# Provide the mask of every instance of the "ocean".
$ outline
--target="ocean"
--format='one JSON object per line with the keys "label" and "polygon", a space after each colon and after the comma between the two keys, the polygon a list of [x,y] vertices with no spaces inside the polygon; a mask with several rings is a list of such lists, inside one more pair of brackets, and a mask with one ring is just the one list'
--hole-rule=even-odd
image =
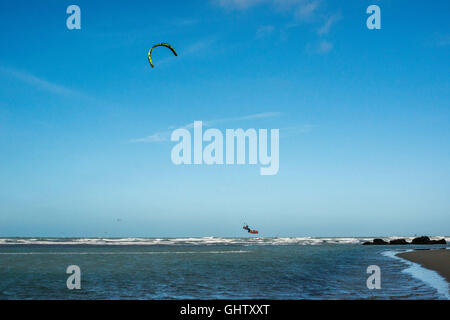
{"label": "ocean", "polygon": [[[361,246],[362,242],[373,239],[365,238],[209,238],[0,238],[0,299],[450,299],[448,283],[436,273],[397,257],[394,253],[424,247],[411,245],[401,246]],[[69,276],[66,271],[70,265],[79,266],[81,273],[81,289],[68,290],[66,283]],[[380,268],[381,289],[368,289],[366,282],[369,276],[366,269],[373,264]],[[448,248],[444,245],[432,245],[425,248]]]}

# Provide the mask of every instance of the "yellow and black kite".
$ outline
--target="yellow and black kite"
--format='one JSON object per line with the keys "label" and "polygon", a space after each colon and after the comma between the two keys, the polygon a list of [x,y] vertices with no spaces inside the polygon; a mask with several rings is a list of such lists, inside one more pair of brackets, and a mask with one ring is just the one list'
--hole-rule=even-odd
{"label": "yellow and black kite", "polygon": [[148,60],[152,68],[154,67],[151,56],[152,52],[152,51],[155,47],[162,46],[169,48],[173,53],[176,56],[178,56],[174,48],[170,45],[166,43],[160,43],[155,45],[149,50],[148,55]]}

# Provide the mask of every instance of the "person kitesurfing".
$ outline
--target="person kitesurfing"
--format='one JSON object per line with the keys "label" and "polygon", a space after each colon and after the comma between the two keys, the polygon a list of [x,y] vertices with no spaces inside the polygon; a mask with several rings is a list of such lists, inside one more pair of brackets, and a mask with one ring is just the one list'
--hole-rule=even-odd
{"label": "person kitesurfing", "polygon": [[247,225],[249,224],[244,223],[243,229],[246,230],[247,230],[248,233],[254,234],[258,234],[259,232],[257,230],[253,230]]}

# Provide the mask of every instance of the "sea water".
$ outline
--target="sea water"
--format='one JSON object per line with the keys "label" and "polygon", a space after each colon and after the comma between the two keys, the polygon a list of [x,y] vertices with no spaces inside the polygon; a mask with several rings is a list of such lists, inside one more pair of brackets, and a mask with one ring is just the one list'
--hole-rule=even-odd
{"label": "sea water", "polygon": [[[0,299],[449,299],[447,282],[436,273],[396,257],[395,253],[424,246],[362,246],[363,238],[208,238],[123,238],[119,239],[93,238],[0,238]],[[77,265],[81,271],[81,290],[68,290],[66,283],[69,276],[66,271],[70,265]],[[369,276],[367,269],[371,264],[380,267],[381,289],[369,289],[366,283]],[[425,248],[447,248],[442,245],[432,245]]]}

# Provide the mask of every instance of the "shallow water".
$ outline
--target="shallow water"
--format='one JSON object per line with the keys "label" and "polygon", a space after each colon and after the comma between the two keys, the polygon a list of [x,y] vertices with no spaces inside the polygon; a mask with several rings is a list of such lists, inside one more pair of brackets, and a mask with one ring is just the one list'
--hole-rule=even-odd
{"label": "shallow water", "polygon": [[[413,246],[361,246],[362,238],[232,238],[136,239],[25,239],[15,238],[11,239],[0,239],[0,299],[250,299],[448,299],[442,286],[448,286],[439,276],[430,282],[411,271],[411,264],[401,259],[395,259],[389,252],[416,248]],[[70,265],[78,265],[81,269],[81,290],[68,290],[66,286],[66,268]],[[381,290],[369,290],[365,284],[369,276],[366,272],[368,265],[378,265],[381,270]],[[446,246],[426,246],[438,248]]]}

